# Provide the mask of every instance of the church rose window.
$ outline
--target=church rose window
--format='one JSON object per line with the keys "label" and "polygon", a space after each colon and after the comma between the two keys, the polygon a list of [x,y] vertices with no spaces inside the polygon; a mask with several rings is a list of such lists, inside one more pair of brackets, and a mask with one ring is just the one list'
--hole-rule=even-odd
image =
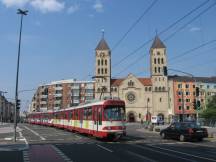
{"label": "church rose window", "polygon": [[129,103],[133,103],[135,101],[136,97],[134,93],[133,92],[129,92],[126,96],[127,101],[129,101]]}

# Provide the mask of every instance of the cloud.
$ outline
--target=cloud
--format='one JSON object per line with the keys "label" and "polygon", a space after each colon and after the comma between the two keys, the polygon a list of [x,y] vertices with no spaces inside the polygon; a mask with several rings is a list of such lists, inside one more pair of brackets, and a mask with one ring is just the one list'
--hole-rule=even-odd
{"label": "cloud", "polygon": [[64,2],[60,2],[60,0],[0,0],[1,3],[5,5],[5,6],[9,8],[10,7],[22,7],[26,5],[30,5],[31,6],[35,9],[41,11],[42,13],[53,12],[57,12],[62,10],[66,7],[65,6]]}
{"label": "cloud", "polygon": [[32,0],[30,4],[36,9],[42,12],[43,13],[52,12],[56,12],[60,11],[64,9],[65,5],[63,2],[59,2],[58,0]]}
{"label": "cloud", "polygon": [[188,30],[191,32],[196,32],[201,30],[201,28],[199,27],[192,27]]}
{"label": "cloud", "polygon": [[93,8],[97,11],[95,12],[103,12],[104,11],[104,7],[101,1],[100,0],[96,0],[94,6],[93,4]]}
{"label": "cloud", "polygon": [[1,2],[7,7],[15,7],[13,6],[18,7],[22,7],[26,5],[30,0],[0,0],[0,2]]}
{"label": "cloud", "polygon": [[77,12],[79,9],[79,5],[75,4],[71,6],[70,6],[67,11],[67,13],[71,14]]}

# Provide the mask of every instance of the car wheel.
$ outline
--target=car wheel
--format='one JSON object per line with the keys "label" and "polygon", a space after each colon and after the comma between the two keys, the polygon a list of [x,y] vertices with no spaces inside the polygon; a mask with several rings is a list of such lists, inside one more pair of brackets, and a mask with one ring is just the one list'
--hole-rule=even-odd
{"label": "car wheel", "polygon": [[185,141],[185,136],[181,134],[179,138],[180,141],[183,142]]}
{"label": "car wheel", "polygon": [[161,138],[164,139],[166,139],[166,135],[163,131],[161,134]]}

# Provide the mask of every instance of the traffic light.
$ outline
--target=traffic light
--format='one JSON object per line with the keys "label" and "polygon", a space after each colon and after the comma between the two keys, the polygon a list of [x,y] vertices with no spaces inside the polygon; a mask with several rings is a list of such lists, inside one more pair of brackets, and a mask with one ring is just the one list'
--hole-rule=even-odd
{"label": "traffic light", "polygon": [[201,105],[200,101],[198,99],[197,104],[197,109],[199,109]]}
{"label": "traffic light", "polygon": [[16,109],[20,109],[20,100],[18,98],[16,101]]}
{"label": "traffic light", "polygon": [[199,96],[199,87],[196,87],[196,96]]}
{"label": "traffic light", "polygon": [[196,110],[197,108],[196,99],[194,99],[193,104],[193,109]]}
{"label": "traffic light", "polygon": [[164,66],[163,68],[164,76],[167,76],[167,66]]}

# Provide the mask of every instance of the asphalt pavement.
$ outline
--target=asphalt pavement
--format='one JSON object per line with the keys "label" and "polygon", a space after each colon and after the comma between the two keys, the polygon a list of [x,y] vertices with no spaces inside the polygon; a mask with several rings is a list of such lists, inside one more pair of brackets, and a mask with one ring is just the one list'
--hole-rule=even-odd
{"label": "asphalt pavement", "polygon": [[201,142],[181,142],[174,140],[165,140],[161,139],[158,132],[149,131],[141,126],[140,124],[134,123],[129,123],[127,127],[127,136],[116,142],[111,142],[103,140],[99,140],[95,138],[61,129],[57,129],[52,127],[48,127],[35,125],[23,124],[18,124],[17,141],[16,145],[13,142],[13,125],[9,124],[0,125],[0,157],[2,162],[48,162],[46,161],[59,162],[63,161],[70,162],[84,162],[88,161],[101,162],[127,162],[131,161],[142,162],[140,161],[155,162],[165,161],[167,162],[180,161],[178,162],[187,161],[193,162],[210,161],[216,161],[216,140],[213,138],[205,140]]}

